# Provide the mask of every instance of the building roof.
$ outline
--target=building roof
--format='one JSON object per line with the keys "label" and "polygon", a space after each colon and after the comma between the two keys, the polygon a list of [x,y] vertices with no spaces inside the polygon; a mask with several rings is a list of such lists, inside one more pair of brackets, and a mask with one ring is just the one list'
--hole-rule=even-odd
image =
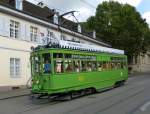
{"label": "building roof", "polygon": [[[24,0],[23,3],[23,11],[21,11],[27,14],[31,15],[35,17],[37,17],[41,19],[43,19],[49,22],[53,22],[53,17],[55,13],[54,10],[50,9],[47,7],[46,6],[42,8],[36,5]],[[15,5],[15,0],[0,0],[0,2],[1,4],[6,6],[10,8],[12,8],[16,10]]]}
{"label": "building roof", "polygon": [[[18,11],[29,15],[40,19],[54,24],[53,21],[53,17],[55,13],[56,13],[54,9],[51,9],[46,6],[42,7],[39,6],[29,2],[25,0],[23,0],[23,11],[19,11],[18,9]],[[60,22],[60,26],[61,26],[67,29],[71,30],[75,32],[78,32],[78,23],[72,21],[65,18],[61,17]],[[8,7],[12,9],[17,10],[15,7],[15,0],[0,0],[0,4],[4,6]],[[93,38],[93,33],[91,32],[89,32],[84,29],[82,29],[82,33],[80,33],[91,38]],[[98,41],[102,42],[104,41],[102,41],[98,39]]]}

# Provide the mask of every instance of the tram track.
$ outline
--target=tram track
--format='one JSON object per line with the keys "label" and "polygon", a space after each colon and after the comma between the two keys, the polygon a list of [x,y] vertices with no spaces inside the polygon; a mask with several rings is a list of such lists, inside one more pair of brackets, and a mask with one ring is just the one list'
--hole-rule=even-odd
{"label": "tram track", "polygon": [[[65,114],[71,114],[71,113],[84,108],[86,107],[86,108],[90,106],[92,105],[90,104],[94,104],[95,105],[100,103],[98,102],[104,102],[110,100],[108,99],[112,99],[112,97],[117,97],[121,96],[127,92],[129,92],[129,93],[133,91],[134,90],[135,92],[135,89],[139,89],[141,85],[137,85],[139,86],[135,85],[137,86],[131,87],[128,89],[124,90],[124,89],[120,92],[112,95],[99,100],[92,102],[89,103],[84,105],[85,106],[80,106],[69,111],[62,113]],[[98,113],[102,111],[102,112],[108,109],[108,108],[112,108],[111,107],[116,105],[116,104],[124,101],[128,99],[127,98],[131,99],[130,98],[138,95],[143,91],[148,88],[146,87],[147,88],[142,88],[133,94],[131,94],[131,95],[124,98],[125,99],[119,99],[121,100],[117,101],[114,103],[108,106],[107,106],[104,108],[98,111]],[[144,83],[147,84],[149,83]]]}
{"label": "tram track", "polygon": [[[60,101],[54,100],[56,101],[48,102],[47,102],[41,106],[36,105],[36,107],[32,108],[34,107],[28,108],[30,109],[23,110],[19,112],[15,113],[16,114],[20,114],[32,111],[37,110],[38,110],[49,107],[50,106],[58,104],[63,102],[65,101],[62,101],[58,100]],[[73,111],[84,108],[85,107],[87,107],[91,105],[92,104],[96,104],[98,102],[102,102],[106,100],[107,99],[108,100],[114,96],[118,97],[115,95],[119,94],[123,93],[121,94],[125,93],[127,91],[131,91],[135,89],[136,88],[138,87],[132,87],[130,88],[126,90],[125,91],[125,92],[123,92],[124,90],[121,91],[121,92],[114,95],[112,95],[110,96],[95,102],[90,103],[81,107],[76,108],[71,111],[67,112],[69,111],[62,113],[65,114],[69,114]],[[127,97],[131,98],[129,97],[136,95],[142,91],[144,89],[141,90],[130,96]],[[108,108],[111,106],[107,107]],[[98,94],[100,94],[99,92]]]}
{"label": "tram track", "polygon": [[53,101],[55,102],[50,102],[41,106],[36,105],[36,107],[27,109],[25,110],[20,111],[16,113],[13,114],[20,114],[32,111],[37,110],[38,110],[48,107],[52,105],[59,104],[61,102],[59,101]]}
{"label": "tram track", "polygon": [[[31,100],[30,98],[30,94],[24,94],[26,95],[21,95],[17,96],[9,97],[1,99],[0,100],[0,101],[7,102],[11,102],[8,100],[12,99],[13,101],[13,102],[17,100],[18,97],[20,101],[21,100],[22,100],[21,96],[22,97],[26,97],[24,98],[23,99],[26,99],[27,102],[25,103],[24,101],[23,105],[26,106],[22,109],[18,110],[18,112],[12,114],[22,114],[23,113],[32,111],[40,109],[51,106],[52,105],[58,104],[59,103],[64,101],[57,101],[55,100],[54,102],[54,100],[50,102],[49,100],[48,102],[48,99],[40,99],[44,101],[45,100],[47,100],[47,101],[40,103],[42,102],[36,102],[36,103]],[[8,101],[5,101],[6,100]]]}
{"label": "tram track", "polygon": [[142,94],[142,92],[146,89],[148,88],[144,88],[134,93],[119,100],[101,109],[95,112],[94,114],[98,114],[103,112],[113,107],[114,106],[121,104],[122,102],[127,101],[131,99],[132,99],[140,94]]}

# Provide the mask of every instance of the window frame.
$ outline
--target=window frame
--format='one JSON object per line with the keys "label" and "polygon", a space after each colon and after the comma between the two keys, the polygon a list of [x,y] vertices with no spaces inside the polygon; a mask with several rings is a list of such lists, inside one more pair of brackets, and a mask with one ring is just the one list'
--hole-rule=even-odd
{"label": "window frame", "polygon": [[33,42],[38,42],[38,27],[30,26],[30,41]]}
{"label": "window frame", "polygon": [[[52,59],[53,67],[52,65],[53,70],[53,74],[59,74],[57,75],[61,74],[64,74],[65,73],[64,70],[64,53],[59,53],[61,52],[56,53],[58,52],[54,52],[50,54],[52,54]],[[58,73],[56,71],[56,64],[54,64],[58,61],[61,61],[62,64],[61,67],[62,72]],[[56,56],[56,58],[54,54],[63,54],[60,56],[62,57],[57,57],[57,55]]]}
{"label": "window frame", "polygon": [[53,31],[52,33],[52,31],[48,29],[47,32],[47,36],[46,43],[49,44],[47,43],[51,42],[51,40],[55,38],[55,35]]}
{"label": "window frame", "polygon": [[18,21],[10,20],[10,38],[17,39],[19,39],[20,35],[20,23]]}
{"label": "window frame", "polygon": [[[21,59],[19,58],[10,58],[10,77],[13,78],[21,78]],[[17,63],[18,61],[18,65]]]}

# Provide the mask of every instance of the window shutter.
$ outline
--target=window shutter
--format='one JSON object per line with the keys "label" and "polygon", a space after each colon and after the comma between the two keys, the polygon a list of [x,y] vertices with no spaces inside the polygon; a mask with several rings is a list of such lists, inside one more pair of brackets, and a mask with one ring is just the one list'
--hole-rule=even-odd
{"label": "window shutter", "polygon": [[9,19],[6,17],[5,16],[4,23],[4,29],[3,27],[4,33],[3,31],[4,35],[5,36],[10,37],[10,19]]}
{"label": "window shutter", "polygon": [[42,36],[40,28],[37,28],[37,43],[40,44],[41,42],[41,36]]}
{"label": "window shutter", "polygon": [[40,35],[39,39],[40,37],[39,42],[40,44],[44,44],[45,41],[47,36],[47,29],[43,28],[40,28]]}
{"label": "window shutter", "polygon": [[1,16],[0,18],[0,35],[4,36],[3,35],[3,20]]}
{"label": "window shutter", "polygon": [[26,41],[30,41],[30,25],[25,25],[25,39]]}
{"label": "window shutter", "polygon": [[20,29],[19,33],[20,37],[22,40],[26,40],[26,35],[25,37],[26,32],[25,34],[26,30],[26,25],[24,23],[20,23]]}

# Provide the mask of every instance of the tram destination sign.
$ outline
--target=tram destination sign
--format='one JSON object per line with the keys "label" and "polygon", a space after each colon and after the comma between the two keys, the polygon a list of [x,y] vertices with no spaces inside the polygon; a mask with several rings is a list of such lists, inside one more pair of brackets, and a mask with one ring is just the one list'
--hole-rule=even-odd
{"label": "tram destination sign", "polygon": [[92,60],[96,60],[96,57],[94,56],[90,56],[78,55],[72,55],[72,59],[81,59]]}

